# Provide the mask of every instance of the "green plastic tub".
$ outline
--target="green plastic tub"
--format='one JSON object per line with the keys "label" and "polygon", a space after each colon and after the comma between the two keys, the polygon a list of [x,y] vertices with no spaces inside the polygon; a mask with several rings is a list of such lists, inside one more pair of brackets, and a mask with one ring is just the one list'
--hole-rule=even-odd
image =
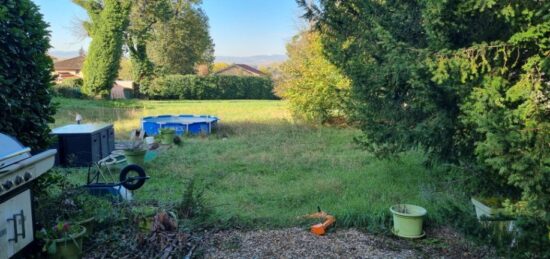
{"label": "green plastic tub", "polygon": [[419,206],[407,204],[397,204],[389,208],[393,215],[393,223],[394,223],[392,231],[397,236],[405,238],[422,238],[425,234],[423,231],[423,219],[427,212],[426,209]]}

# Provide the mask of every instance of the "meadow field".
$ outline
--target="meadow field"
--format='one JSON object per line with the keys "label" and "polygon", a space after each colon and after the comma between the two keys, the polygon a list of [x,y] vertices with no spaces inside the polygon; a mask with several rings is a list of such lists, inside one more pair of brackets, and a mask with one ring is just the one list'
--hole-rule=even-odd
{"label": "meadow field", "polygon": [[[390,224],[389,206],[398,203],[412,203],[428,208],[427,226],[444,223],[447,213],[455,208],[467,210],[469,205],[467,198],[460,190],[456,190],[439,176],[438,172],[446,169],[436,166],[428,169],[424,166],[425,156],[421,150],[412,150],[390,160],[377,159],[354,142],[354,137],[361,135],[360,131],[350,127],[316,126],[294,121],[284,101],[237,100],[227,101],[113,101],[80,100],[57,98],[58,110],[53,127],[73,122],[76,113],[82,114],[85,122],[109,122],[114,124],[117,138],[123,140],[133,128],[139,127],[139,119],[144,116],[166,114],[200,114],[217,115],[220,119],[218,131],[207,137],[185,137],[182,146],[176,146],[162,153],[147,165],[147,172],[152,178],[140,189],[134,193],[136,200],[151,203],[168,205],[181,200],[190,179],[194,179],[196,192],[202,192],[205,204],[209,211],[206,222],[224,228],[275,228],[301,226],[305,223],[298,216],[315,212],[318,206],[337,217],[339,226],[387,231]],[[85,170],[75,171],[70,176],[76,183],[83,180]]]}

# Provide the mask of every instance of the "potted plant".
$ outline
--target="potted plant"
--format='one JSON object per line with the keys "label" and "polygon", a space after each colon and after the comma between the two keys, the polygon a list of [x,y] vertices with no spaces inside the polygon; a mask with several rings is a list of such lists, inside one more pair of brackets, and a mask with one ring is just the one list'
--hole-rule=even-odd
{"label": "potted plant", "polygon": [[160,135],[161,143],[166,145],[168,144],[172,144],[175,136],[175,130],[170,128],[164,128],[160,129]]}
{"label": "potted plant", "polygon": [[134,213],[135,220],[138,224],[139,228],[141,232],[146,233],[150,232],[152,229],[153,222],[153,218],[156,214],[158,210],[158,208],[151,206],[139,206],[141,207],[136,207],[132,208],[132,212]]}
{"label": "potted plant", "polygon": [[44,249],[48,254],[50,258],[81,258],[82,250],[82,240],[86,232],[86,228],[77,224],[70,224],[66,222],[60,222],[49,230],[43,229],[37,233],[37,236],[45,241]]}
{"label": "potted plant", "polygon": [[425,234],[423,231],[423,217],[426,215],[427,211],[425,208],[419,206],[407,204],[398,204],[391,207],[390,206],[390,210],[393,215],[393,227],[392,232],[396,235],[400,237],[409,238],[419,238],[424,236]]}
{"label": "potted plant", "polygon": [[127,145],[123,152],[125,157],[128,164],[135,164],[143,166],[145,159],[146,150],[144,147],[144,131],[135,130],[131,132],[130,141]]}

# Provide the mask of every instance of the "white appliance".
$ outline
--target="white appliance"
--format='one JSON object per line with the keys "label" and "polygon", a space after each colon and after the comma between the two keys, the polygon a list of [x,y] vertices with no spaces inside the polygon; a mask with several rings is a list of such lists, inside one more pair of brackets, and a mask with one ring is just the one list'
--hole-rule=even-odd
{"label": "white appliance", "polygon": [[56,150],[54,148],[31,156],[30,149],[23,146],[15,139],[7,135],[0,133],[0,259],[4,259],[11,258],[28,245],[34,240],[34,229],[31,192],[29,188],[32,181],[39,177],[54,166]]}

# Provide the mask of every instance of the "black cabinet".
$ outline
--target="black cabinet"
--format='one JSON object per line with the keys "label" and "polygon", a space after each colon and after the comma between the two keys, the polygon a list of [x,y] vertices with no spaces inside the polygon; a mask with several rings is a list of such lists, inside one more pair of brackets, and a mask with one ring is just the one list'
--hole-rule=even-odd
{"label": "black cabinet", "polygon": [[55,135],[57,137],[58,157],[59,164],[66,166],[88,166],[109,155],[114,150],[115,142],[113,124],[73,124],[53,129],[51,134]]}

